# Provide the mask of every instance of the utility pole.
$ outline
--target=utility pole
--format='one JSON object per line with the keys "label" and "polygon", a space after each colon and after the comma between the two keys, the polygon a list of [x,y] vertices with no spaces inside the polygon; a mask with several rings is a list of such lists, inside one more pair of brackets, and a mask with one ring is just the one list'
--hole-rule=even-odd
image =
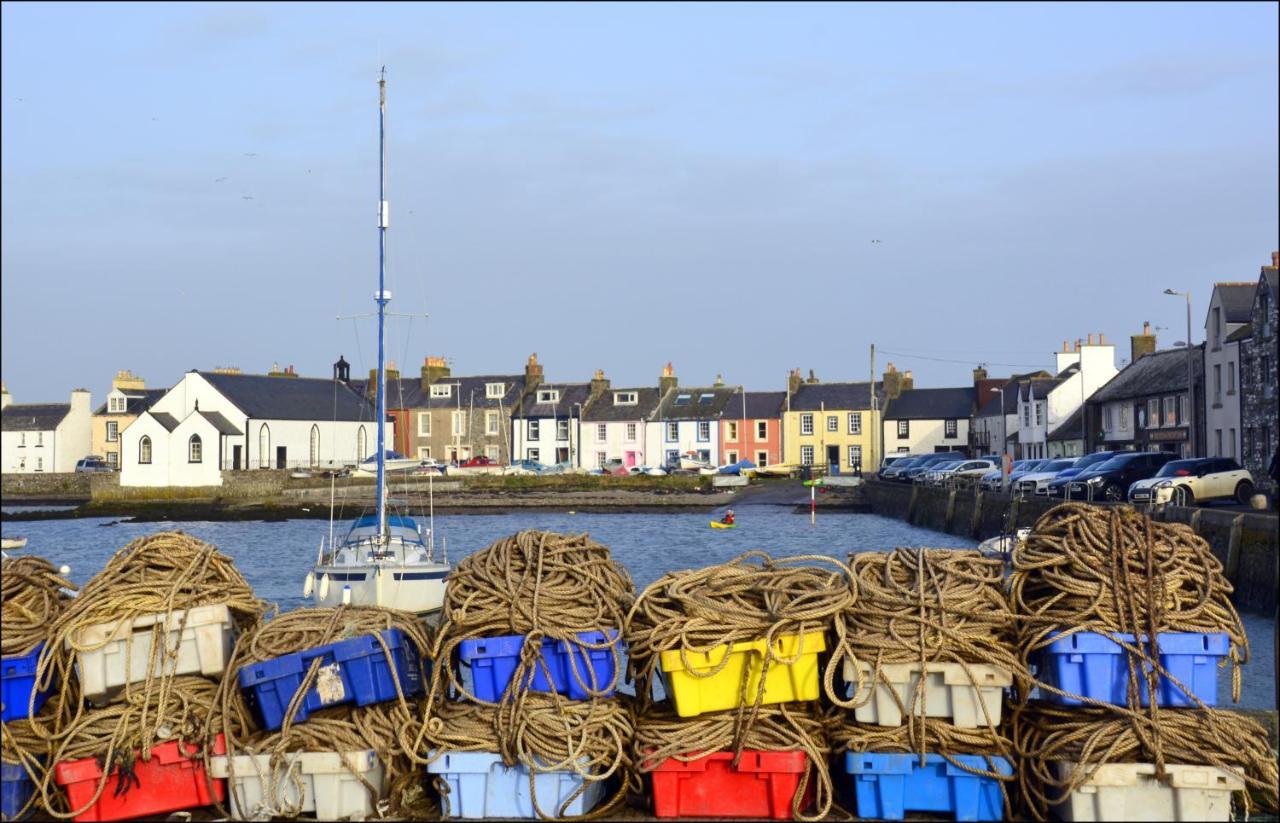
{"label": "utility pole", "polygon": [[883,448],[882,443],[883,427],[881,422],[878,418],[877,410],[878,406],[876,388],[875,346],[873,342],[870,346],[870,391],[871,423],[875,428],[870,438],[871,452],[869,465],[877,472],[881,462],[874,459],[878,456],[876,447],[878,436],[881,440],[880,452]]}

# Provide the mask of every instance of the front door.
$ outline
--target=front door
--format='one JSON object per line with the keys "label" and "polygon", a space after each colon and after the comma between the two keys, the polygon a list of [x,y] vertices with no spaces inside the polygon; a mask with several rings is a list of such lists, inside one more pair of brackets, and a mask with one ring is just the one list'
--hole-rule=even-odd
{"label": "front door", "polygon": [[232,470],[240,470],[241,468],[242,445],[233,445],[232,466]]}
{"label": "front door", "polygon": [[827,458],[830,474],[837,474],[839,471],[839,445],[826,446]]}
{"label": "front door", "polygon": [[278,446],[276,450],[276,469],[282,469],[287,468],[287,451],[285,446]]}
{"label": "front door", "polygon": [[557,447],[556,452],[556,457],[557,463],[567,463],[569,460],[569,449],[566,447]]}
{"label": "front door", "polygon": [[627,451],[625,454],[625,465],[628,467],[633,467],[637,465],[637,453],[634,451]]}

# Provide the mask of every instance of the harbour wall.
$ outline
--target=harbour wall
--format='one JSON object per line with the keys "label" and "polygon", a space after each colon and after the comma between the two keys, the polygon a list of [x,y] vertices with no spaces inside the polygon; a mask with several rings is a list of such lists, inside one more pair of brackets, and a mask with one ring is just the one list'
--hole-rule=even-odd
{"label": "harbour wall", "polygon": [[[869,481],[862,488],[862,495],[873,513],[905,520],[913,525],[980,540],[995,536],[1009,529],[1033,525],[1037,519],[1061,502],[1038,499],[1020,499],[1004,493]],[[1216,557],[1223,563],[1226,576],[1236,589],[1232,599],[1239,608],[1268,612],[1276,610],[1277,590],[1280,586],[1280,537],[1275,516],[1199,507],[1170,507],[1152,513],[1155,519],[1188,524],[1207,541]]]}

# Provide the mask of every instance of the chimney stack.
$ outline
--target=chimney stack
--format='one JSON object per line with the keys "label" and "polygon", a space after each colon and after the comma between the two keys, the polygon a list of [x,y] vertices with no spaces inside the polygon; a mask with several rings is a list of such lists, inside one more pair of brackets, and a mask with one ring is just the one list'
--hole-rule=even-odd
{"label": "chimney stack", "polygon": [[145,384],[143,379],[135,375],[129,370],[119,370],[112,382],[112,386],[113,390],[129,391],[130,390],[141,390],[145,389]]}
{"label": "chimney stack", "polygon": [[809,369],[809,374],[806,382],[810,384],[816,384],[820,382],[818,378],[817,379],[813,369]]}
{"label": "chimney stack", "polygon": [[887,369],[883,374],[883,390],[886,399],[891,400],[897,398],[900,394],[903,388],[903,375],[897,371],[893,363],[889,361]]}
{"label": "chimney stack", "polygon": [[1142,357],[1155,351],[1156,349],[1156,336],[1151,332],[1151,328],[1149,322],[1144,321],[1143,332],[1140,334],[1131,336],[1131,353],[1130,364],[1135,363]]}
{"label": "chimney stack", "polygon": [[788,376],[788,391],[791,395],[795,394],[802,383],[802,380],[799,367],[792,369]]}
{"label": "chimney stack", "polygon": [[724,386],[724,381],[722,375],[718,373],[715,381],[714,386],[718,388]]}
{"label": "chimney stack", "polygon": [[987,378],[988,374],[985,368],[981,365],[973,370],[973,382],[976,389],[979,386],[981,382]]}
{"label": "chimney stack", "polygon": [[1273,251],[1271,255],[1272,261],[1271,268],[1280,268],[1280,251]]}
{"label": "chimney stack", "polygon": [[424,394],[429,392],[429,386],[437,381],[451,376],[451,370],[445,358],[441,357],[426,356],[420,371],[420,380],[421,390]]}
{"label": "chimney stack", "polygon": [[597,369],[591,382],[590,397],[592,401],[604,394],[609,388],[610,382],[605,376],[603,370]]}
{"label": "chimney stack", "polygon": [[904,390],[908,390],[913,389],[913,379],[911,370],[906,370],[903,374],[903,378],[902,385]]}
{"label": "chimney stack", "polygon": [[12,398],[7,389],[7,385],[1,382],[0,383],[0,410],[8,406],[12,403]]}
{"label": "chimney stack", "polygon": [[350,377],[350,364],[348,364],[343,355],[340,355],[339,360],[333,364],[333,380],[345,383],[349,383]]}
{"label": "chimney stack", "polygon": [[70,405],[72,411],[77,411],[89,414],[91,410],[91,394],[89,390],[82,388],[77,388],[72,391],[70,395]]}
{"label": "chimney stack", "polygon": [[544,377],[544,370],[542,365],[538,361],[536,352],[530,355],[527,361],[525,372],[526,391],[531,391],[543,383]]}
{"label": "chimney stack", "polygon": [[678,385],[678,380],[676,376],[671,362],[669,360],[662,371],[659,382],[659,389],[660,393],[664,394],[673,389]]}

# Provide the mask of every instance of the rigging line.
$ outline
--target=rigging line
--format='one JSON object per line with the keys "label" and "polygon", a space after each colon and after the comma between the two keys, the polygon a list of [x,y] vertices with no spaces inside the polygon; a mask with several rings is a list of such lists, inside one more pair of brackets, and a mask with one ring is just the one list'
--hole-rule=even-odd
{"label": "rigging line", "polygon": [[[894,351],[879,349],[885,354],[904,357],[910,357],[923,360],[970,365],[973,363],[973,359],[959,359],[941,358],[918,355],[914,355],[899,351]],[[1045,362],[1035,364],[1021,363],[1014,363],[990,361],[985,361],[987,365],[1023,368],[1044,368]]]}

